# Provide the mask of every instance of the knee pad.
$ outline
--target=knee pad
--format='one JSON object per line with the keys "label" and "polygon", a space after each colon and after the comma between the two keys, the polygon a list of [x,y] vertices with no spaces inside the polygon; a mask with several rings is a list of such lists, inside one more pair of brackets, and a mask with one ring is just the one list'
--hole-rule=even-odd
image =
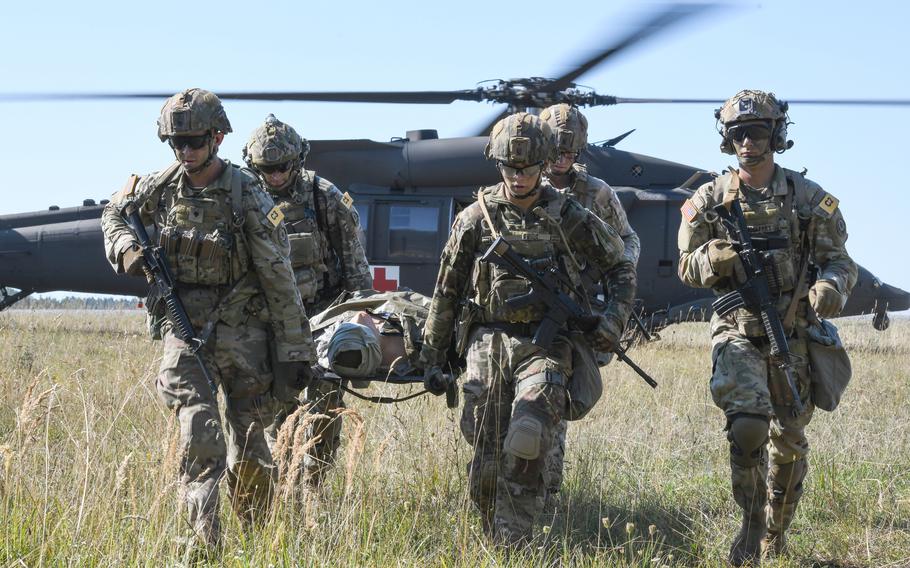
{"label": "knee pad", "polygon": [[504,450],[514,456],[526,460],[534,460],[540,456],[541,443],[543,435],[543,425],[540,420],[532,416],[525,415],[511,421],[504,443]]}
{"label": "knee pad", "polygon": [[730,444],[731,460],[744,467],[754,467],[764,461],[765,445],[769,438],[770,419],[766,416],[750,414],[735,414],[730,419],[727,437]]}

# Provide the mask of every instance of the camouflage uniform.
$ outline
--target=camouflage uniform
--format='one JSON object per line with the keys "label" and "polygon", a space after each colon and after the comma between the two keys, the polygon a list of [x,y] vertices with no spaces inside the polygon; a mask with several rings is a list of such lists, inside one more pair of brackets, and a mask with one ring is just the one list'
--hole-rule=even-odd
{"label": "camouflage uniform", "polygon": [[[721,319],[716,313],[711,320],[713,370],[710,386],[714,402],[726,414],[734,499],[744,512],[744,527],[731,550],[731,563],[747,563],[755,559],[756,547],[746,541],[748,533],[759,539],[767,521],[768,538],[781,540],[793,516],[807,470],[808,443],[804,430],[813,415],[807,359],[807,329],[814,318],[806,284],[797,286],[809,263],[818,268],[817,280],[833,282],[845,300],[857,280],[857,267],[846,252],[847,229],[835,198],[801,174],[775,165],[770,186],[758,189],[747,186],[733,170],[700,187],[683,206],[678,241],[680,251],[679,276],[686,285],[702,288],[711,287],[719,296],[736,288],[731,277],[721,277],[709,249],[730,238],[712,207],[738,196],[753,236],[786,237],[786,247],[771,251],[769,266],[765,269],[783,321],[796,294],[795,317],[788,345],[797,358],[798,389],[806,411],[794,418],[789,412],[793,401],[783,372],[769,363],[769,343],[758,315],[741,308]],[[737,421],[752,422],[754,449],[738,439]],[[765,443],[770,435],[770,477],[767,483],[769,454]],[[747,523],[758,527],[749,533]]]}
{"label": "camouflage uniform", "polygon": [[[178,283],[177,292],[196,331],[210,334],[201,355],[224,395],[226,437],[222,430],[217,400],[194,357],[166,322],[160,327],[153,325],[153,335],[163,336],[164,352],[156,385],[161,400],[177,414],[180,431],[180,495],[196,537],[209,545],[219,541],[218,482],[226,473],[233,509],[248,522],[268,508],[276,473],[263,434],[263,425],[269,423],[276,409],[270,393],[272,374],[267,347],[270,333],[274,335],[282,361],[313,361],[314,353],[309,327],[288,260],[288,242],[284,226],[275,216],[274,204],[250,173],[225,161],[220,176],[203,189],[191,188],[179,166],[142,177],[137,185],[115,195],[102,213],[105,253],[117,273],[125,272],[124,255],[136,242],[120,213],[127,206],[138,207],[145,224],[152,224]],[[192,102],[214,94],[191,89],[168,100],[161,117],[186,101],[193,112]],[[148,304],[154,323],[163,320],[164,306],[149,297]]]}
{"label": "camouflage uniform", "polygon": [[[609,225],[619,234],[624,244],[624,256],[636,267],[640,254],[640,238],[631,226],[624,209],[612,187],[603,180],[589,174],[584,164],[574,162],[568,173],[569,181],[567,186],[559,189],[575,199]],[[557,135],[557,151],[578,154],[584,151],[587,145],[587,120],[577,108],[561,103],[550,107],[541,112],[541,119],[546,121]],[[550,495],[557,495],[563,483],[565,451],[568,422],[562,421],[557,430],[550,454],[547,458],[547,487]],[[612,358],[612,354],[597,353],[599,366],[605,366]]]}
{"label": "camouflage uniform", "polygon": [[[484,222],[481,207],[476,202],[458,214],[442,256],[440,272],[425,331],[425,342],[421,357],[427,367],[444,363],[456,323],[456,310],[466,295],[477,307],[471,322],[459,321],[458,334],[466,333],[467,367],[462,388],[465,400],[461,424],[462,432],[475,451],[468,468],[471,499],[480,510],[486,530],[501,542],[512,544],[524,542],[531,537],[533,522],[542,509],[546,493],[543,462],[553,442],[553,433],[567,410],[566,386],[573,373],[572,347],[568,333],[559,336],[548,351],[532,344],[533,333],[547,308],[537,304],[521,310],[511,310],[503,300],[527,291],[528,283],[478,259],[492,242],[491,228]],[[503,183],[482,189],[497,230],[527,259],[559,265],[563,273],[577,281],[578,275],[568,260],[572,253],[582,256],[608,278],[610,301],[605,312],[620,328],[629,314],[634,293],[634,268],[622,258],[622,242],[615,232],[574,201],[542,181],[536,207],[527,213],[508,201]]]}
{"label": "camouflage uniform", "polygon": [[[372,288],[372,278],[361,239],[362,233],[358,214],[349,195],[343,194],[328,180],[318,177],[315,172],[302,168],[309,145],[294,129],[269,115],[263,125],[255,130],[244,150],[244,158],[252,169],[258,171],[261,167],[291,161],[293,179],[285,188],[270,188],[261,172],[260,178],[282,212],[289,234],[291,263],[299,290],[308,313],[313,314],[328,306],[343,290],[353,291]],[[337,412],[344,408],[343,392],[325,381],[306,386],[303,402],[313,414],[336,417],[312,421],[306,440],[322,436],[305,462],[304,478],[315,484],[319,483],[340,442],[341,419]],[[286,417],[301,404],[294,398],[286,396],[275,423],[266,431],[271,445]]]}

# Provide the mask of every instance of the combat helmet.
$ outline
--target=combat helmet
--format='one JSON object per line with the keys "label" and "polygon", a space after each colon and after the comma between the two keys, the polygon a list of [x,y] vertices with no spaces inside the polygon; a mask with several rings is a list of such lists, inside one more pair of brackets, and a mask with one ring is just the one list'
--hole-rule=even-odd
{"label": "combat helmet", "polygon": [[540,119],[547,123],[555,134],[557,153],[578,153],[584,150],[587,144],[587,135],[588,125],[587,120],[577,107],[571,106],[565,103],[560,103],[544,109],[540,114]]}
{"label": "combat helmet", "polygon": [[266,118],[263,125],[254,130],[242,152],[244,161],[252,168],[256,168],[256,166],[280,164],[286,162],[295,162],[294,171],[302,164],[309,150],[309,143],[303,138],[290,126],[277,119],[273,114],[269,114]]}
{"label": "combat helmet", "polygon": [[556,156],[555,138],[548,124],[535,115],[523,112],[518,112],[502,119],[494,125],[487,144],[484,150],[484,156],[489,160],[494,160],[508,164],[532,164],[545,161],[553,161]]}
{"label": "combat helmet", "polygon": [[737,123],[748,121],[764,121],[769,123],[772,129],[770,150],[780,154],[793,146],[793,141],[787,140],[788,110],[789,106],[787,102],[779,100],[773,93],[756,90],[742,90],[728,100],[719,108],[715,110],[715,117],[718,122],[718,131],[723,138],[720,148],[723,153],[730,154],[735,153],[728,131],[730,127]]}
{"label": "combat helmet", "polygon": [[225,134],[233,132],[220,99],[213,93],[204,89],[192,88],[176,94],[169,98],[162,107],[158,121],[158,137],[162,142],[173,136],[181,135],[191,132],[205,131],[214,129]]}

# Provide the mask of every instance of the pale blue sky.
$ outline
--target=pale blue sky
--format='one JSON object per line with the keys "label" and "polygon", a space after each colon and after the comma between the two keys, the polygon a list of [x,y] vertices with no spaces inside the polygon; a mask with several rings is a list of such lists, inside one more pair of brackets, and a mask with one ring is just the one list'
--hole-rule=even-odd
{"label": "pale blue sky", "polygon": [[[605,45],[654,8],[647,3],[590,1],[501,3],[466,1],[442,3],[422,2],[153,2],[9,3],[4,8],[0,51],[1,91],[177,91],[194,85],[213,90],[442,90],[471,88],[484,79],[557,75],[588,54],[585,48]],[[910,98],[907,75],[910,34],[905,27],[910,9],[902,2],[791,2],[772,0],[759,3],[737,3],[643,43],[578,80],[602,93],[634,97],[726,98],[744,87],[770,90],[785,98]],[[162,101],[0,103],[3,214],[77,205],[85,198],[103,199],[119,188],[130,173],[159,169],[171,160],[170,150],[155,137],[155,120]],[[807,107],[791,107],[793,149],[777,159],[792,169],[808,168],[808,175],[840,199],[850,232],[849,249],[854,258],[891,284],[910,290],[910,255],[902,248],[910,239],[910,192],[902,178],[910,120],[910,108]],[[491,105],[465,102],[442,106],[229,102],[225,105],[235,132],[226,138],[221,154],[237,161],[248,133],[271,111],[310,139],[363,138],[386,140],[410,129],[437,128],[442,136],[469,135],[497,112]],[[712,105],[628,105],[586,110],[594,141],[637,128],[619,147],[717,171],[732,162],[719,152]]]}

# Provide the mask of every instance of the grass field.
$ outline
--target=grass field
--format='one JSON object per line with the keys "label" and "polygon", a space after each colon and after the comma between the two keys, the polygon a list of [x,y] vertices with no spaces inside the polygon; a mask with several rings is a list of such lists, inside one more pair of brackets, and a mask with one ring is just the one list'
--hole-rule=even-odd
{"label": "grass field", "polygon": [[[721,566],[738,521],[730,493],[722,413],[712,404],[707,385],[710,364],[706,324],[682,324],[662,331],[662,341],[633,350],[634,357],[661,382],[654,392],[626,368],[613,364],[606,370],[606,397],[586,420],[570,425],[565,487],[556,514],[544,520],[542,547],[507,557],[486,545],[468,501],[464,466],[470,453],[457,432],[457,413],[446,410],[442,398],[424,397],[397,405],[372,405],[348,399],[363,421],[347,421],[345,447],[349,450],[331,475],[318,507],[306,514],[302,506],[285,498],[265,527],[245,534],[222,501],[226,548],[212,563],[233,566],[299,565],[376,566],[574,565],[579,566]],[[160,346],[146,338],[143,316],[137,312],[4,312],[0,318],[0,560],[6,566],[65,565],[166,565],[178,561],[174,537],[186,529],[174,502],[174,422],[153,391]],[[900,318],[884,333],[875,332],[868,321],[841,321],[842,334],[854,360],[854,379],[840,408],[832,414],[818,412],[808,431],[813,446],[806,494],[793,526],[791,556],[767,565],[834,567],[910,565],[910,321]]]}

